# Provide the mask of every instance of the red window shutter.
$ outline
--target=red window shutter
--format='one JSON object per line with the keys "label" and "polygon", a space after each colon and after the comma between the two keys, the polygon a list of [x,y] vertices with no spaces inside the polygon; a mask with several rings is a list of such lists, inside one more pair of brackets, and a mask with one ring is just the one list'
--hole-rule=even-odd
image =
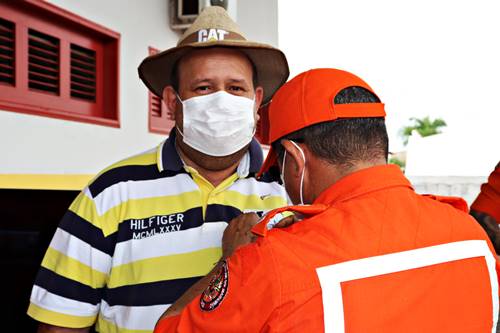
{"label": "red window shutter", "polygon": [[150,92],[151,96],[151,100],[150,104],[151,110],[151,116],[154,117],[161,118],[162,114],[162,109],[164,109],[162,101],[159,97],[155,95]]}
{"label": "red window shutter", "polygon": [[40,32],[33,29],[28,29],[28,85],[30,89],[37,90],[58,95],[59,95],[59,79],[60,75],[59,70],[60,66],[59,51],[59,39],[49,35]]}
{"label": "red window shutter", "polygon": [[71,90],[71,97],[78,98],[94,102],[96,101],[96,52],[74,44],[71,44],[70,70],[71,74],[70,80]]}
{"label": "red window shutter", "polygon": [[15,27],[14,23],[6,20],[0,19],[0,83],[15,86]]}
{"label": "red window shutter", "polygon": [[[153,133],[162,134],[169,134],[171,130],[175,125],[175,121],[171,119],[172,117],[169,113],[162,99],[149,91],[149,108],[148,106],[149,131]],[[149,55],[157,54],[159,51],[153,47],[149,47]]]}
{"label": "red window shutter", "polygon": [[0,112],[5,110],[111,126],[119,128],[119,100],[118,96],[119,58],[119,34],[51,4],[45,1],[34,0],[0,1]]}

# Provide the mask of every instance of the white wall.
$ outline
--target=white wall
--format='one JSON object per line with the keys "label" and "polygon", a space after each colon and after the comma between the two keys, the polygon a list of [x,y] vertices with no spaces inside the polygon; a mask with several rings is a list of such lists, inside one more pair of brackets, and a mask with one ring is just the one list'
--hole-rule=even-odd
{"label": "white wall", "polygon": [[[334,67],[348,70],[365,79],[374,89],[385,103],[388,114],[387,121],[391,142],[391,150],[397,151],[403,148],[397,131],[407,123],[409,117],[422,117],[427,115],[444,118],[450,127],[468,137],[475,137],[479,132],[489,133],[490,139],[480,143],[489,147],[491,153],[500,158],[498,126],[500,122],[500,104],[498,79],[500,75],[500,22],[500,2],[493,0],[466,1],[458,0],[422,0],[418,1],[374,0],[279,0],[279,45],[287,55],[293,75],[314,67]],[[444,154],[460,154],[475,147],[450,147]]]}
{"label": "white wall", "polygon": [[246,38],[253,41],[264,43],[274,46],[278,46],[278,0],[236,0],[238,3],[237,21]]}
{"label": "white wall", "polygon": [[[116,128],[30,115],[0,110],[0,174],[94,174],[111,163],[155,146],[165,138],[148,132],[148,99],[147,90],[138,77],[137,68],[140,63],[148,54],[148,45],[163,50],[175,45],[180,35],[169,28],[167,9],[168,0],[127,1],[113,0],[87,0],[83,1],[65,0],[48,0],[53,4],[63,8],[115,31],[121,34],[120,49],[120,81],[119,85],[121,128]],[[230,0],[228,11],[232,17],[238,21],[248,38],[276,45],[277,41],[277,0]]]}
{"label": "white wall", "polygon": [[121,34],[120,49],[120,82],[119,87],[121,123],[120,129],[71,121],[60,120],[11,112],[0,111],[0,174],[22,173],[33,174],[47,173],[52,174],[93,174],[113,162],[157,145],[165,137],[148,133],[148,99],[147,90],[138,77],[137,68],[140,63],[148,54],[148,46],[165,49],[175,45],[179,36],[169,28],[166,0],[129,1],[111,0],[87,0],[83,1],[63,0],[49,0],[54,4],[115,31]]}
{"label": "white wall", "polygon": [[[484,177],[490,174],[500,159],[500,137],[498,133],[489,133],[481,132],[474,136],[469,136],[459,132],[448,131],[441,134],[425,137],[421,137],[417,134],[410,136],[407,148],[406,163],[406,175],[410,177],[427,177],[431,176],[438,177],[456,176],[467,177]],[[498,149],[494,150],[487,144],[482,144],[486,141]],[[492,136],[497,137],[497,141],[490,142]]]}
{"label": "white wall", "polygon": [[450,196],[461,197],[468,203],[469,207],[477,197],[480,191],[480,186],[487,181],[487,176],[477,177],[458,177],[448,176],[444,177],[434,176],[429,177],[423,176],[408,176],[408,178],[411,182],[416,192],[422,194],[431,194],[443,196]]}

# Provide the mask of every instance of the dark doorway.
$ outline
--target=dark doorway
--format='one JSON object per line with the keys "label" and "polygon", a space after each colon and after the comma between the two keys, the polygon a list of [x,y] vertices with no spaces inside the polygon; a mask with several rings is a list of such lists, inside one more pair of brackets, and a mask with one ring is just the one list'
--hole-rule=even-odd
{"label": "dark doorway", "polygon": [[2,332],[20,332],[27,333],[36,332],[37,323],[26,314],[32,285],[44,254],[48,246],[60,219],[79,192],[73,191],[36,190],[22,190],[0,189],[0,257],[3,269],[0,275],[0,293],[3,297],[4,303],[0,318],[3,324]]}

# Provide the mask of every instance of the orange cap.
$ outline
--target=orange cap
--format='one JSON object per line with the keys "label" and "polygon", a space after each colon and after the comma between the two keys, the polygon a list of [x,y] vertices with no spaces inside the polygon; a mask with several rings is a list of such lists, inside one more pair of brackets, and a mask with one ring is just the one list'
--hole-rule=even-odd
{"label": "orange cap", "polygon": [[[384,103],[368,103],[334,104],[334,100],[338,93],[346,88],[355,86],[364,88],[376,95],[368,84],[358,77],[348,72],[336,69],[325,68],[323,69],[313,69],[300,74],[282,86],[274,96],[269,107],[269,139],[271,143],[288,134],[317,123],[333,121],[343,118],[354,118],[385,117]],[[277,155],[272,147],[260,171],[259,176],[277,163]]]}
{"label": "orange cap", "polygon": [[481,186],[481,191],[477,198],[471,206],[471,209],[480,212],[487,214],[496,219],[496,223],[500,223],[500,162],[495,169],[490,175],[487,182]]}

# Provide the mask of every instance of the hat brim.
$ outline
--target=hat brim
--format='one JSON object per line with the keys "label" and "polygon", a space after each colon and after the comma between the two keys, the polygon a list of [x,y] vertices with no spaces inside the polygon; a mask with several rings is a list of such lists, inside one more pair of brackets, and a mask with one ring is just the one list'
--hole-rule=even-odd
{"label": "hat brim", "polygon": [[285,83],[289,75],[288,63],[284,54],[279,50],[269,45],[242,40],[225,40],[219,41],[198,42],[175,47],[154,55],[150,56],[143,60],[138,69],[139,77],[152,92],[161,98],[164,87],[172,85],[172,70],[180,58],[192,50],[197,49],[220,47],[230,48],[238,50],[244,53],[255,66],[258,85],[262,87],[264,91],[263,104],[269,102],[278,88]]}
{"label": "hat brim", "polygon": [[276,152],[273,148],[272,145],[261,168],[257,175],[257,178],[260,178],[264,173],[268,172],[271,168],[275,166],[278,167],[278,163],[277,160],[278,160]]}

